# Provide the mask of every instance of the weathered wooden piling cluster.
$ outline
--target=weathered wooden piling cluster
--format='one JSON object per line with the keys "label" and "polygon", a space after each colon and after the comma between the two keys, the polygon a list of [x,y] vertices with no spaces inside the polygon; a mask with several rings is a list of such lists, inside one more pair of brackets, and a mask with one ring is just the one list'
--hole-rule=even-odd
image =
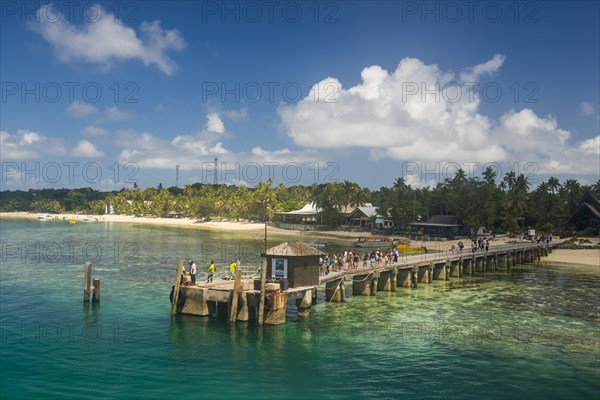
{"label": "weathered wooden piling cluster", "polygon": [[[522,244],[492,247],[487,251],[448,253],[434,253],[404,257],[397,263],[391,265],[369,269],[359,269],[354,272],[334,272],[320,277],[318,285],[295,287],[282,290],[280,283],[265,283],[265,300],[263,324],[280,324],[285,322],[288,301],[294,300],[299,316],[308,316],[308,311],[317,301],[317,291],[324,291],[324,302],[346,302],[346,285],[351,283],[353,296],[374,296],[379,292],[394,292],[399,288],[417,288],[419,284],[429,284],[436,280],[446,281],[452,279],[472,276],[490,271],[506,270],[518,264],[535,262],[552,251],[553,244],[529,244]],[[238,270],[234,282],[222,282],[203,286],[185,285],[180,287],[177,281],[172,290],[172,315],[177,313],[220,317],[224,315],[231,321],[247,321],[257,318],[261,291],[255,287],[253,280],[242,280]],[[178,267],[178,280],[181,272]]]}
{"label": "weathered wooden piling cluster", "polygon": [[92,302],[97,304],[100,300],[100,279],[93,279],[93,286],[92,283],[92,263],[87,261],[84,265],[84,291],[83,302],[87,304],[90,300],[90,293],[92,296]]}

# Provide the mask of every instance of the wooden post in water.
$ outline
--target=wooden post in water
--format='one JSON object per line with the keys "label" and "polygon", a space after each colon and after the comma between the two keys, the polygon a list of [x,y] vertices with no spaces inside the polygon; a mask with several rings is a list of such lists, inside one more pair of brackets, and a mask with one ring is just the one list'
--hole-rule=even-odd
{"label": "wooden post in water", "polygon": [[418,267],[415,266],[410,272],[410,279],[411,287],[416,288],[417,288],[418,280],[418,271],[419,271]]}
{"label": "wooden post in water", "polygon": [[84,269],[84,291],[83,302],[89,302],[90,300],[90,294],[91,276],[91,272],[92,266],[91,262],[85,262]]}
{"label": "wooden post in water", "polygon": [[177,306],[178,302],[180,285],[182,272],[183,270],[183,260],[179,259],[176,276],[176,280],[174,285],[173,298],[172,306],[171,311],[171,316],[175,315],[177,311]]}
{"label": "wooden post in water", "polygon": [[237,312],[239,297],[241,286],[241,277],[242,273],[241,269],[235,269],[235,279],[233,292],[232,296],[232,300],[230,316],[230,321],[235,322],[237,318]]}
{"label": "wooden post in water", "polygon": [[375,296],[377,292],[378,288],[379,274],[377,270],[376,272],[370,281],[370,288],[371,286],[370,294],[371,296]]}
{"label": "wooden post in water", "polygon": [[93,282],[93,295],[92,302],[95,303],[100,301],[100,280],[98,279],[94,279]]}
{"label": "wooden post in water", "polygon": [[259,305],[258,318],[258,324],[263,326],[264,318],[265,296],[266,284],[267,264],[266,253],[265,257],[262,262],[261,275],[261,288]]}

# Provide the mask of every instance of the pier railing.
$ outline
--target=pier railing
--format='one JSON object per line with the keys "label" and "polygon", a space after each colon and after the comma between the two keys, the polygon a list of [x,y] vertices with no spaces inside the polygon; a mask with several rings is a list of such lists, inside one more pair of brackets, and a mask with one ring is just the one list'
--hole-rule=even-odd
{"label": "pier railing", "polygon": [[[346,272],[361,271],[371,270],[375,268],[381,269],[386,267],[390,268],[396,266],[405,266],[423,263],[437,262],[452,259],[476,257],[483,257],[481,256],[500,254],[508,252],[528,250],[549,246],[553,247],[559,243],[546,244],[545,242],[538,243],[524,242],[519,243],[494,245],[489,246],[488,250],[483,249],[479,249],[472,251],[471,247],[465,247],[461,252],[456,249],[452,251],[450,246],[446,244],[442,247],[438,248],[434,246],[428,248],[429,251],[420,254],[404,255],[400,254],[396,263],[389,261],[387,265],[383,262],[377,263],[372,267],[369,259],[364,267],[362,260],[360,260],[356,269],[347,263],[343,264],[342,270]],[[341,271],[337,265],[330,265],[329,272],[335,272]]]}

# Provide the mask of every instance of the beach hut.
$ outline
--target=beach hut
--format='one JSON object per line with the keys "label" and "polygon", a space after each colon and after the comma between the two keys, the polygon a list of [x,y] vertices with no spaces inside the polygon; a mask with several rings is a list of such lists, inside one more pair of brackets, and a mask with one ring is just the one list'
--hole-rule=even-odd
{"label": "beach hut", "polygon": [[591,228],[597,232],[600,230],[600,202],[591,192],[587,191],[584,194],[582,199],[573,213],[565,223],[564,226],[574,228],[578,230],[583,230]]}
{"label": "beach hut", "polygon": [[387,227],[387,222],[382,215],[377,214],[377,207],[372,205],[371,203],[366,203],[365,205],[356,207],[350,213],[347,218],[348,226],[361,228],[365,230],[370,229],[383,229]]}
{"label": "beach hut", "polygon": [[299,241],[288,241],[267,249],[266,253],[267,263],[267,275],[274,281],[283,282],[282,287],[292,287],[315,286],[319,284],[319,257],[321,253],[319,250]]}

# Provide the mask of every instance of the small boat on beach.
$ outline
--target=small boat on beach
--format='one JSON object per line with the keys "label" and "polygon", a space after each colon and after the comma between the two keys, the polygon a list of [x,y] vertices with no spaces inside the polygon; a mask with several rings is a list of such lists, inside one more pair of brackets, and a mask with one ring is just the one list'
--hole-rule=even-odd
{"label": "small boat on beach", "polygon": [[328,243],[326,242],[305,242],[307,245],[317,249],[321,249],[327,247]]}
{"label": "small boat on beach", "polygon": [[37,218],[39,222],[40,221],[46,221],[48,218],[48,216],[43,214],[39,214]]}
{"label": "small boat on beach", "polygon": [[362,237],[359,237],[358,240],[352,243],[353,247],[366,248],[375,248],[377,247],[382,248],[386,248],[391,247],[393,243],[390,237],[384,236],[366,236]]}

